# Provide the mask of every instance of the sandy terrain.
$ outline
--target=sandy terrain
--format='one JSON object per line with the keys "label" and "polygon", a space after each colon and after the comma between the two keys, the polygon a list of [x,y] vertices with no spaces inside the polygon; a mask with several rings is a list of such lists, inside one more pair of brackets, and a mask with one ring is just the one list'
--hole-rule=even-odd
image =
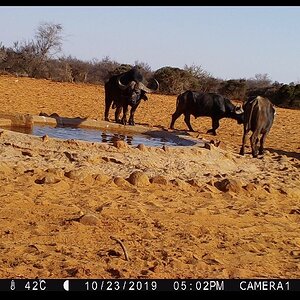
{"label": "sandy terrain", "polygon": [[[49,138],[41,138],[0,129],[0,278],[229,278],[300,278],[300,110],[277,109],[276,119],[266,142],[266,155],[257,159],[251,158],[249,146],[244,157],[238,156],[242,135],[242,126],[230,119],[223,119],[215,137],[205,134],[211,123],[209,118],[190,119],[196,132],[191,136],[221,142],[219,147],[167,147],[163,148],[129,146],[122,142],[115,145]],[[38,114],[42,112],[49,115],[55,113],[65,117],[85,117],[102,120],[104,109],[104,91],[102,86],[63,83],[6,76],[0,76],[0,112]],[[148,102],[142,102],[135,115],[135,123],[159,130],[167,129],[175,108],[176,96],[150,95]],[[182,116],[175,124],[176,128],[183,131],[187,129]]]}

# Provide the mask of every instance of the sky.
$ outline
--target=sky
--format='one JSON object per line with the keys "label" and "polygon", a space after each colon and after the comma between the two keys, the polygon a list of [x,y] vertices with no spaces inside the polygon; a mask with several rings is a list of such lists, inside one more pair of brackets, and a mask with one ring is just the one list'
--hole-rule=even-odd
{"label": "sky", "polygon": [[122,63],[134,65],[136,61],[148,64],[153,71],[166,66],[182,68],[193,65],[199,66],[214,77],[224,80],[246,78],[254,78],[256,74],[267,74],[270,80],[282,83],[300,83],[300,6],[0,6],[0,41],[4,46],[9,47],[16,41],[28,41],[34,39],[35,31],[42,22],[48,22],[62,25],[63,29],[62,33],[64,37],[62,51],[59,56],[70,56],[85,61],[100,60],[108,56],[112,60]]}

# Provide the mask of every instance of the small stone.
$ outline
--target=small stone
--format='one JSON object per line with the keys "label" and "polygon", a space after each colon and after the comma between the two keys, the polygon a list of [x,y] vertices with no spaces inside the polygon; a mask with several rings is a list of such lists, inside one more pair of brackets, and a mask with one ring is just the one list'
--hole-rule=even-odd
{"label": "small stone", "polygon": [[113,180],[116,185],[120,187],[130,187],[130,183],[122,177],[116,176],[118,177],[113,178],[115,179]]}
{"label": "small stone", "polygon": [[35,182],[35,183],[40,184],[54,184],[60,182],[60,179],[55,176],[56,175],[51,174],[47,174],[47,175],[40,179],[36,179]]}
{"label": "small stone", "polygon": [[85,225],[95,226],[99,225],[100,221],[97,217],[91,214],[85,214],[87,215],[83,215],[80,219],[79,222]]}
{"label": "small stone", "polygon": [[153,185],[153,183],[158,184],[166,185],[168,184],[168,180],[163,176],[161,175],[157,175],[150,179],[150,181]]}
{"label": "small stone", "polygon": [[128,144],[125,142],[121,140],[116,140],[118,141],[114,141],[113,146],[119,149],[124,149],[128,148]]}
{"label": "small stone", "polygon": [[139,144],[137,147],[137,149],[139,149],[141,151],[147,151],[147,147],[143,144]]}
{"label": "small stone", "polygon": [[42,141],[45,142],[49,141],[49,136],[48,135],[44,135],[43,137],[42,135]]}
{"label": "small stone", "polygon": [[129,176],[128,181],[132,184],[138,186],[146,186],[150,184],[149,178],[148,177],[144,172],[140,171],[135,171]]}
{"label": "small stone", "polygon": [[242,190],[242,186],[240,182],[234,179],[227,179],[226,177],[226,179],[219,181],[215,183],[215,187],[217,187],[220,191],[224,192],[228,192],[231,191],[237,193],[241,191]]}

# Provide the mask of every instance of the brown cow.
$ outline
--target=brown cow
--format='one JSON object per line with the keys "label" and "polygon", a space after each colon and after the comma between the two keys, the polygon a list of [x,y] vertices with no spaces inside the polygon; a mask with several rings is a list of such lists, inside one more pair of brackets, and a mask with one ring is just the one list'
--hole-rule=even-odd
{"label": "brown cow", "polygon": [[[242,140],[242,145],[240,150],[240,154],[244,156],[244,150],[246,141],[246,137],[250,129],[253,133],[250,139],[252,151],[252,156],[256,158],[258,154],[263,154],[264,150],[264,144],[267,136],[272,126],[275,114],[275,110],[270,100],[264,97],[260,96],[256,96],[255,98],[250,98],[245,102],[243,106],[244,112],[244,132]],[[261,134],[260,141],[260,145],[258,150],[258,143],[260,134]]]}

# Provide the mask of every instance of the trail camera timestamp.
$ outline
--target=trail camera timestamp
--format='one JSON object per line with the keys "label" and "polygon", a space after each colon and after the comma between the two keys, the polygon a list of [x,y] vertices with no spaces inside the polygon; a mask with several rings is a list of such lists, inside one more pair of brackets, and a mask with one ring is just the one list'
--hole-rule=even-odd
{"label": "trail camera timestamp", "polygon": [[86,291],[153,291],[157,290],[158,286],[157,282],[154,280],[145,281],[145,280],[142,281],[138,280],[93,280],[91,281],[86,281],[84,284]]}
{"label": "trail camera timestamp", "polygon": [[223,280],[178,280],[173,281],[173,290],[176,291],[221,291],[225,289],[224,282]]}

